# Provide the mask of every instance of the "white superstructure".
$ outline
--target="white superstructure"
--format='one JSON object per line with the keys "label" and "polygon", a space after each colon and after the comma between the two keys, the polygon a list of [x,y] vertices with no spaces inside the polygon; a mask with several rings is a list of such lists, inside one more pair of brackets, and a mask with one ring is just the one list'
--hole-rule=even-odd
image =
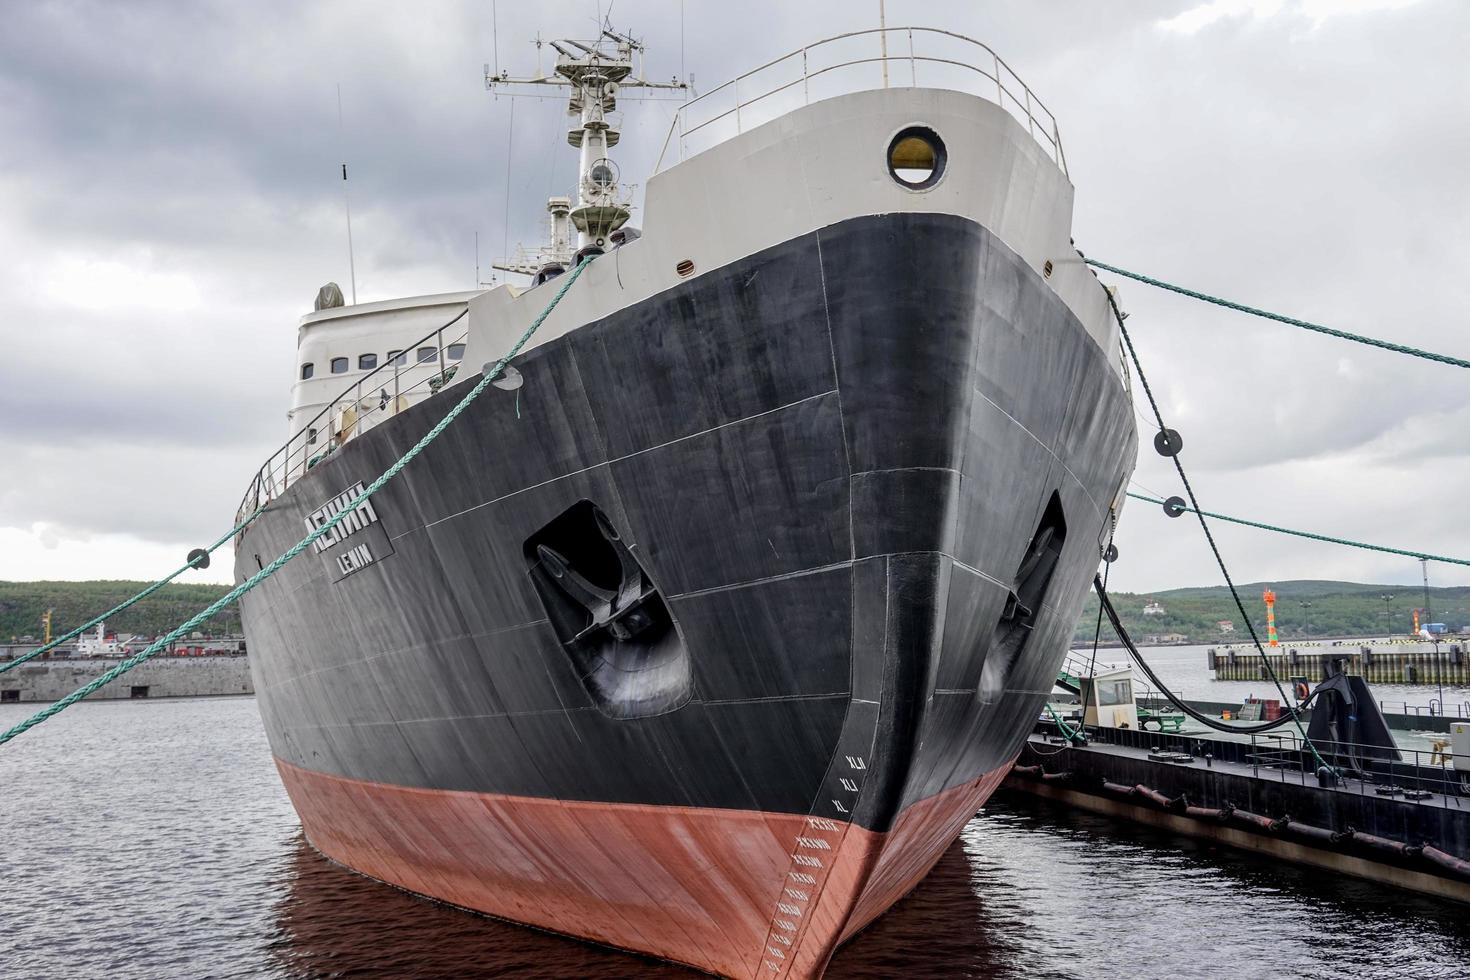
{"label": "white superstructure", "polygon": [[75,657],[97,657],[117,655],[123,644],[115,637],[109,641],[106,636],[105,623],[98,623],[94,632],[82,634],[77,638],[75,648]]}
{"label": "white superstructure", "polygon": [[345,414],[353,416],[361,429],[433,394],[429,382],[456,366],[463,356],[467,339],[466,310],[476,291],[464,291],[321,309],[302,317],[298,331],[296,376],[288,416],[292,438],[304,432],[313,454],[325,448],[330,437],[341,432]]}

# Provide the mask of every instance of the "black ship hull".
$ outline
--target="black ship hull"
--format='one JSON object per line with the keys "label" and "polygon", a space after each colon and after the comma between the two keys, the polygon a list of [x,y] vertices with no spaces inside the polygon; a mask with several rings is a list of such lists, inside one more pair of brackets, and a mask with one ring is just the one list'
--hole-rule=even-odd
{"label": "black ship hull", "polygon": [[[836,947],[917,883],[1006,772],[1050,690],[1137,447],[1129,396],[1108,356],[1035,271],[977,223],[944,214],[895,214],[852,219],[778,245],[536,347],[518,358],[519,391],[489,390],[321,553],[307,552],[241,601],[258,699],[273,751],[309,838],[324,854],[369,875],[450,903],[733,976],[817,976]],[[324,504],[382,472],[440,418],[451,401],[439,397],[368,430],[313,469],[243,535],[236,570],[243,578],[299,539]]]}

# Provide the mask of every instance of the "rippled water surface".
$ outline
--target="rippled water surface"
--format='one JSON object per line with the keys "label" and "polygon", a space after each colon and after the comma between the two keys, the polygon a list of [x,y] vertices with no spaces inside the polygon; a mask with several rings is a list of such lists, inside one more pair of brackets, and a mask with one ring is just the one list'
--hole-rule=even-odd
{"label": "rippled water surface", "polygon": [[[440,907],[352,874],[320,858],[305,844],[269,757],[252,698],[83,704],[0,749],[0,818],[6,831],[0,885],[0,977],[314,978],[319,977],[693,977],[697,974]],[[977,818],[916,891],[838,953],[828,974],[833,978],[1294,976],[1459,977],[1470,975],[1470,910],[1379,886],[1286,865],[1019,798],[1002,797]],[[4,705],[0,724],[8,728],[33,707]]]}

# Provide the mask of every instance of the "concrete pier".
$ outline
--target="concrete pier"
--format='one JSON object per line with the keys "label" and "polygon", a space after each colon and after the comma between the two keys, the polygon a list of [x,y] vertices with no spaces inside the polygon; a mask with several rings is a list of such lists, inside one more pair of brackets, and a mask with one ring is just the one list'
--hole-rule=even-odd
{"label": "concrete pier", "polygon": [[[247,659],[243,654],[179,657],[161,657],[148,661],[91,695],[89,699],[110,699],[209,696],[251,694],[253,690]],[[52,702],[70,693],[116,665],[118,659],[70,659],[29,662],[0,674],[0,702]]]}
{"label": "concrete pier", "polygon": [[[1465,643],[1458,642],[1440,643],[1437,650],[1431,644],[1395,645],[1336,645],[1302,649],[1301,645],[1281,647],[1279,652],[1267,652],[1272,668],[1283,681],[1290,677],[1306,677],[1313,683],[1328,676],[1327,664],[1335,660],[1346,660],[1346,673],[1362,676],[1371,683],[1463,686],[1470,683],[1470,659]],[[1255,648],[1227,648],[1210,648],[1206,654],[1208,667],[1218,680],[1254,681],[1268,678],[1265,666]]]}

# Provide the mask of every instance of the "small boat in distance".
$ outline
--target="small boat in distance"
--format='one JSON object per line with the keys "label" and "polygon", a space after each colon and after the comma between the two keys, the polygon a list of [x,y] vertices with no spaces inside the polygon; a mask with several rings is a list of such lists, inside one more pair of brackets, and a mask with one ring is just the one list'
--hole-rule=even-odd
{"label": "small boat in distance", "polygon": [[259,707],[280,774],[314,847],[369,877],[457,906],[731,977],[816,978],[839,946],[918,884],[1005,775],[1047,699],[1099,558],[1108,545],[1138,448],[1129,388],[1107,295],[1070,243],[1073,194],[1057,124],[1038,98],[983,44],[942,30],[899,28],[837,36],[776,60],[681,106],[646,191],[641,229],[610,154],[621,137],[613,113],[619,94],[653,86],[636,66],[642,46],[623,34],[557,42],[554,72],[521,82],[493,74],[488,83],[562,87],[582,168],[574,195],[551,198],[548,246],[507,260],[531,283],[351,306],[332,295],[301,321],[289,440],[252,481],[241,514],[270,506],[237,540],[236,579],[243,580],[330,518],[419,439],[543,311],[577,262],[593,258],[506,373],[395,479],[304,554],[240,600]]}

